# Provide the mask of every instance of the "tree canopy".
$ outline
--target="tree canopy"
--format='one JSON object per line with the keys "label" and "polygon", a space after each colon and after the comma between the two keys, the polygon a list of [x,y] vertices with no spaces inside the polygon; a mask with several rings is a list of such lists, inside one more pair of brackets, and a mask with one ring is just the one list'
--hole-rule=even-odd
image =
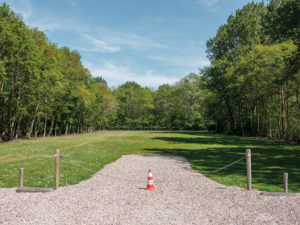
{"label": "tree canopy", "polygon": [[207,41],[207,55],[211,62],[210,66],[200,69],[199,75],[192,72],[173,85],[163,84],[155,90],[141,86],[133,81],[128,81],[114,89],[109,88],[105,79],[101,76],[93,76],[88,69],[83,66],[78,52],[67,47],[58,48],[56,44],[50,42],[44,32],[34,28],[27,27],[20,16],[16,15],[5,2],[0,7],[0,136],[2,141],[35,136],[46,136],[85,132],[100,129],[207,129],[212,131],[243,135],[267,136],[273,138],[300,141],[300,54],[299,49],[300,41],[300,8],[297,0],[270,0],[266,6],[263,2],[251,2],[229,16],[226,24],[220,26],[215,35]]}

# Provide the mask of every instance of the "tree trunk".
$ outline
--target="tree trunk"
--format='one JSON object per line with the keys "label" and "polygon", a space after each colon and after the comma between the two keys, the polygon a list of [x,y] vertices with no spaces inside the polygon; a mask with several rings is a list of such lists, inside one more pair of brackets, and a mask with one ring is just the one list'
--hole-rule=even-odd
{"label": "tree trunk", "polygon": [[269,112],[269,138],[272,138],[273,137],[272,132],[272,118],[271,109]]}
{"label": "tree trunk", "polygon": [[285,136],[285,125],[284,121],[285,107],[285,100],[284,95],[283,84],[281,84],[281,88],[280,92],[281,96],[281,128],[282,126],[281,138],[283,138],[284,140]]}
{"label": "tree trunk", "polygon": [[52,120],[50,130],[48,134],[48,136],[51,136],[53,130],[55,118],[56,115],[54,113]]}
{"label": "tree trunk", "polygon": [[22,118],[23,113],[22,115],[21,113],[21,116],[19,118],[18,124],[15,136],[15,139],[19,139],[18,138],[20,134],[20,125]]}
{"label": "tree trunk", "polygon": [[35,124],[35,128],[34,131],[35,129],[34,135],[35,133],[35,139],[38,135],[38,125],[40,121],[40,119],[38,115],[37,122]]}
{"label": "tree trunk", "polygon": [[258,100],[256,100],[256,111],[257,125],[257,135],[260,136],[261,135],[260,132],[260,120],[259,111]]}
{"label": "tree trunk", "polygon": [[288,89],[287,87],[286,96],[286,102],[285,100],[286,106],[285,114],[286,118],[286,126],[285,139],[289,139],[289,134],[290,136],[289,131],[290,126],[289,121],[289,94]]}
{"label": "tree trunk", "polygon": [[32,133],[35,121],[35,118],[39,108],[40,101],[39,99],[34,113],[33,114],[33,115],[30,127],[26,134],[26,138],[30,138]]}
{"label": "tree trunk", "polygon": [[46,135],[47,127],[47,119],[45,119],[44,122],[44,128],[43,137],[47,136]]}
{"label": "tree trunk", "polygon": [[55,120],[54,131],[54,136],[57,136],[57,120]]}
{"label": "tree trunk", "polygon": [[282,132],[281,131],[282,127],[281,129],[280,117],[277,118],[278,130],[278,137],[276,132],[276,139],[278,138],[282,138],[281,137]]}
{"label": "tree trunk", "polygon": [[16,119],[14,116],[12,123],[11,121],[10,130],[10,134],[12,138],[14,135],[15,123]]}
{"label": "tree trunk", "polygon": [[229,116],[230,125],[231,129],[231,132],[234,132],[235,130],[235,125],[236,127],[235,121],[233,115],[232,108],[231,110],[230,102],[226,99],[228,98],[224,98],[225,102],[226,105],[228,110]]}
{"label": "tree trunk", "polygon": [[10,127],[11,123],[10,124],[11,116],[11,107],[12,95],[12,91],[11,89],[10,94],[8,100],[7,116],[6,121],[6,128],[4,132],[4,134],[8,135],[7,136],[8,141],[9,140],[11,139],[11,135],[10,130],[11,132],[11,125]]}
{"label": "tree trunk", "polygon": [[68,133],[68,122],[66,125],[65,131],[65,135],[69,134]]}

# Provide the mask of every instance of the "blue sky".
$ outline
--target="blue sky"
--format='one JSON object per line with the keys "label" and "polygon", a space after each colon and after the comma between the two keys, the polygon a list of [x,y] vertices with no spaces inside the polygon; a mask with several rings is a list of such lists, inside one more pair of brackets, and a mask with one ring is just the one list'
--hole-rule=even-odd
{"label": "blue sky", "polygon": [[155,88],[164,83],[173,84],[191,72],[198,73],[199,69],[210,64],[205,52],[207,40],[215,35],[219,26],[225,23],[229,15],[250,1],[243,0],[126,0],[47,0],[5,0],[16,13],[20,13],[28,26],[36,27],[45,32],[51,42],[56,43],[59,47],[68,46],[72,50],[76,50],[81,54],[83,65],[89,69],[94,76],[103,76],[111,87],[115,87],[127,81],[135,81],[143,86]]}

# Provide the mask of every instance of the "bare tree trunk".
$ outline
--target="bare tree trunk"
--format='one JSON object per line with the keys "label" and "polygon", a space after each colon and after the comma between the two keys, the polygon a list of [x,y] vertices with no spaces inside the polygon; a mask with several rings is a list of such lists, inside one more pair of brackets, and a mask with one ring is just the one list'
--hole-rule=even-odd
{"label": "bare tree trunk", "polygon": [[34,113],[33,112],[33,116],[30,127],[26,134],[26,138],[30,138],[32,133],[35,121],[35,118],[39,108],[40,102],[40,101],[39,99]]}
{"label": "bare tree trunk", "polygon": [[38,135],[38,127],[37,127],[40,120],[39,116],[38,115],[37,122],[35,124],[35,128],[34,131],[35,129],[34,135],[35,133],[35,139]]}
{"label": "bare tree trunk", "polygon": [[274,137],[272,135],[272,118],[271,111],[270,109],[269,116],[269,138],[270,138]]}
{"label": "bare tree trunk", "polygon": [[289,139],[289,128],[290,128],[289,124],[290,126],[289,121],[289,93],[287,88],[286,95],[286,108],[285,112],[287,113],[285,113],[286,119],[286,126],[285,139]]}
{"label": "bare tree trunk", "polygon": [[283,84],[281,84],[281,88],[280,92],[281,96],[281,125],[282,127],[281,138],[283,138],[284,140],[285,136],[285,125],[284,121],[285,107],[285,102],[284,95]]}
{"label": "bare tree trunk", "polygon": [[12,123],[11,121],[10,130],[10,134],[13,138],[14,134],[15,122],[16,118],[14,116]]}
{"label": "bare tree trunk", "polygon": [[16,101],[15,106],[13,112],[11,116],[13,116],[13,120],[11,124],[10,131],[10,135],[11,137],[15,137],[15,133],[16,131],[15,129],[17,116],[18,114],[18,112],[21,107],[19,103],[20,103],[21,95],[21,90],[17,89],[15,90],[16,92]]}
{"label": "bare tree trunk", "polygon": [[47,136],[46,135],[47,127],[47,119],[45,119],[44,122],[44,128],[43,137]]}
{"label": "bare tree trunk", "polygon": [[281,126],[280,117],[277,117],[278,131],[278,137],[276,134],[276,139],[281,138],[282,130],[281,132],[282,127]]}
{"label": "bare tree trunk", "polygon": [[21,116],[19,118],[18,124],[15,136],[15,139],[19,139],[18,138],[20,134],[20,125],[22,118],[23,113],[22,115],[21,113]]}
{"label": "bare tree trunk", "polygon": [[57,120],[55,120],[54,131],[54,136],[57,136]]}
{"label": "bare tree trunk", "polygon": [[48,134],[48,136],[51,136],[53,130],[55,118],[56,115],[54,113],[52,120],[50,130]]}
{"label": "bare tree trunk", "polygon": [[68,122],[66,125],[65,131],[65,135],[69,134],[68,133]]}
{"label": "bare tree trunk", "polygon": [[244,118],[243,113],[244,115],[242,107],[242,103],[240,100],[239,105],[239,115],[241,123],[242,135],[244,136],[245,135],[244,128]]}
{"label": "bare tree trunk", "polygon": [[261,135],[260,132],[260,118],[259,111],[258,100],[256,100],[256,111],[257,125],[257,135],[261,136],[259,135]]}
{"label": "bare tree trunk", "polygon": [[3,133],[2,136],[6,134],[9,141],[11,138],[11,132],[10,134],[11,129],[10,125],[12,124],[10,123],[11,117],[11,108],[12,94],[13,90],[11,88],[8,100],[7,114],[6,119],[6,128],[5,128]]}

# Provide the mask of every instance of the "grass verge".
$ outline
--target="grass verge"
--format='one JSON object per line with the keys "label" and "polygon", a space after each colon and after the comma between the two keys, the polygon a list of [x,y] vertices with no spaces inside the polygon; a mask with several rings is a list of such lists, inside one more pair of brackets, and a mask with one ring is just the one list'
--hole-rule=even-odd
{"label": "grass verge", "polygon": [[252,152],[253,189],[267,191],[283,191],[283,172],[289,173],[289,191],[294,192],[300,192],[300,145],[234,136],[229,136],[205,132],[185,131],[164,132],[152,131],[101,131],[88,134],[46,138],[0,144],[0,187],[18,187],[18,168],[24,168],[24,186],[49,187],[54,187],[54,159],[55,149],[59,149],[62,156],[60,166],[60,186],[75,184],[89,178],[96,172],[123,155],[130,154],[146,154],[179,155],[188,159],[192,168],[202,173],[212,179],[223,184],[246,188],[246,169],[245,160],[211,175],[210,172],[233,162],[244,156],[246,148],[250,148]]}

